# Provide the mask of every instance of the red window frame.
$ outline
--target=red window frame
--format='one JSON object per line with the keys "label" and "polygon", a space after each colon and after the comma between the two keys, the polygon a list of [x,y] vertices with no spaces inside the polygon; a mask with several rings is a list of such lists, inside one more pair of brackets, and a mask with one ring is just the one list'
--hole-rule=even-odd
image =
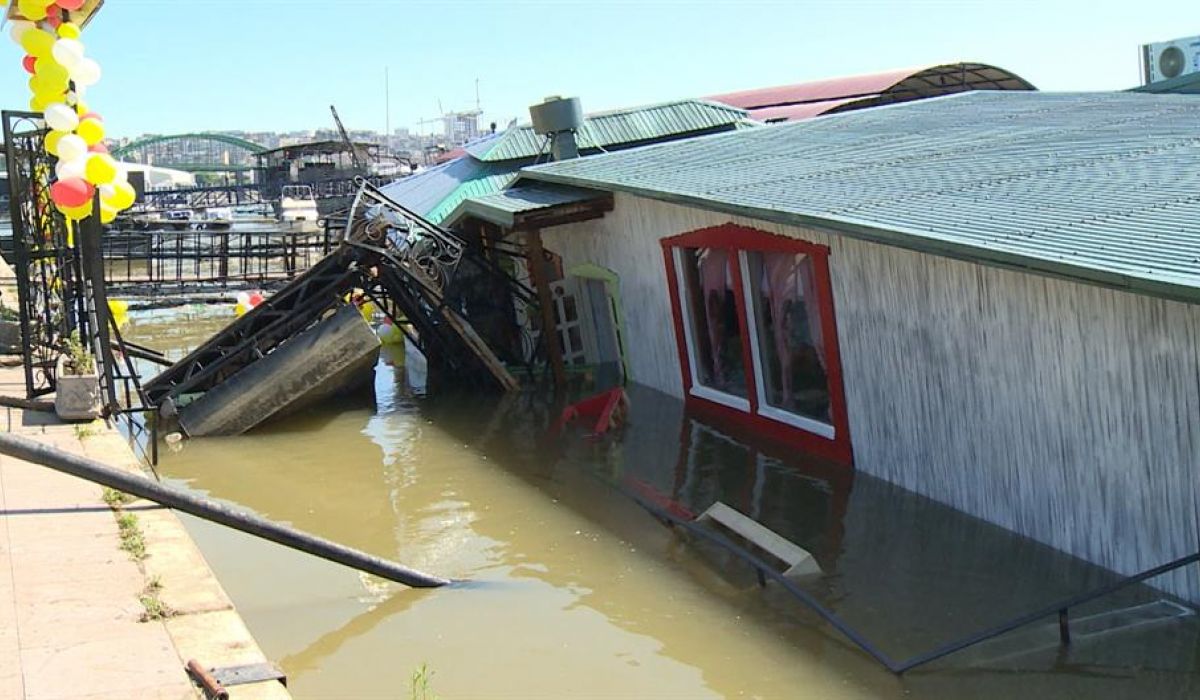
{"label": "red window frame", "polygon": [[[847,465],[852,464],[852,453],[842,377],[835,313],[828,266],[829,250],[826,246],[729,223],[675,235],[661,239],[686,403],[689,409],[746,428],[771,440]],[[830,394],[830,413],[834,435],[830,438],[760,414],[757,382],[752,351],[740,260],[740,252],[806,253],[812,260],[825,349],[826,371]],[[677,274],[675,250],[681,248],[716,248],[728,251],[737,307],[750,410],[746,412],[693,394],[691,360],[684,328],[684,317]]]}

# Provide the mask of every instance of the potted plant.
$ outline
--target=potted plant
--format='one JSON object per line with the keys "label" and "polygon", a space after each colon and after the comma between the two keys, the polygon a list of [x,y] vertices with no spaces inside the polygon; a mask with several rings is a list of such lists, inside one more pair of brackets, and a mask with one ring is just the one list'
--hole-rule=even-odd
{"label": "potted plant", "polygon": [[0,306],[0,354],[22,354],[20,316],[17,311],[6,306]]}
{"label": "potted plant", "polygon": [[67,340],[57,363],[55,409],[58,416],[65,420],[93,420],[101,414],[101,398],[99,380],[94,359],[80,341],[78,332],[73,332]]}

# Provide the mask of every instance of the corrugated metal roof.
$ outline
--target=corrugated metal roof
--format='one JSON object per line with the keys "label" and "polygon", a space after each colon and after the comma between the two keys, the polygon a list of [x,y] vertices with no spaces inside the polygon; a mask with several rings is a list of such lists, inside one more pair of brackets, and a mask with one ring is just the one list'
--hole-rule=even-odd
{"label": "corrugated metal roof", "polygon": [[878,242],[997,265],[1027,269],[1172,298],[1200,302],[1200,100],[1190,96],[1105,93],[970,92],[954,96],[655,146],[526,169],[522,178],[623,191],[739,215],[825,229]]}
{"label": "corrugated metal roof", "polygon": [[590,189],[536,182],[520,187],[507,189],[492,194],[470,198],[463,201],[445,218],[446,225],[452,225],[465,216],[471,215],[505,227],[514,226],[514,215],[570,204],[582,203],[611,196],[605,193]]}
{"label": "corrugated metal roof", "polygon": [[[746,121],[746,113],[740,109],[703,100],[682,100],[672,102],[591,114],[585,116],[583,125],[576,135],[581,151],[608,149],[612,147],[660,140],[672,137],[680,138],[701,133],[732,129]],[[529,123],[509,128],[497,138],[466,146],[467,151],[477,159],[488,162],[533,158],[548,151],[545,137],[535,133]]]}
{"label": "corrugated metal roof", "polygon": [[987,64],[961,62],[887,71],[879,73],[831,78],[783,86],[748,90],[709,97],[713,101],[749,110],[750,117],[762,121],[793,120],[807,118],[835,110],[842,111],[925,98],[972,90],[1034,90],[1031,84],[1007,70]]}
{"label": "corrugated metal roof", "polygon": [[483,163],[470,157],[462,157],[447,163],[433,167],[385,186],[381,191],[391,198],[436,223],[465,198],[480,194],[488,194],[502,189],[514,179],[521,163],[501,164]]}

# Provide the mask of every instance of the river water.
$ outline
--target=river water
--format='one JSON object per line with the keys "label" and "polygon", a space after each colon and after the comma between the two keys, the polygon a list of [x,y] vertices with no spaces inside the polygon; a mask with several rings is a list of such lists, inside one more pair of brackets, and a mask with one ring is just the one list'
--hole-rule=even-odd
{"label": "river water", "polygon": [[[1070,650],[1060,650],[1053,617],[899,678],[885,670],[772,581],[761,588],[751,567],[728,551],[667,528],[652,512],[691,516],[721,500],[813,553],[825,575],[802,580],[800,587],[893,659],[907,658],[1114,578],[1111,574],[869,477],[737,439],[724,429],[689,418],[671,398],[633,386],[630,424],[616,436],[596,442],[575,431],[552,437],[546,429],[557,411],[541,397],[411,396],[386,352],[376,371],[375,396],[325,405],[239,437],[189,440],[161,457],[163,478],[334,540],[466,583],[439,590],[413,591],[187,517],[185,522],[265,652],[285,669],[296,698],[409,698],[413,673],[424,666],[431,689],[441,698],[1126,698],[1200,697],[1200,628],[1192,611],[1145,587],[1073,611],[1075,639]],[[229,320],[231,309],[191,308],[135,314],[129,338],[178,356]]]}

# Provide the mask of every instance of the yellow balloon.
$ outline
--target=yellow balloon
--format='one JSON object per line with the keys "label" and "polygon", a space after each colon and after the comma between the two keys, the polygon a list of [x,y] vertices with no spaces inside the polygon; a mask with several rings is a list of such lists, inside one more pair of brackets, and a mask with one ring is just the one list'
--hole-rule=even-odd
{"label": "yellow balloon", "polygon": [[69,72],[67,68],[58,63],[50,56],[37,61],[35,70],[35,74],[43,83],[50,84],[62,84],[65,89],[69,80]]}
{"label": "yellow balloon", "polygon": [[238,302],[235,306],[235,315],[239,318],[243,316],[248,313],[249,309],[244,303]]}
{"label": "yellow balloon", "polygon": [[32,29],[24,33],[21,37],[20,43],[23,49],[29,54],[40,60],[50,56],[53,45],[55,42],[55,37],[49,33],[39,29]]}
{"label": "yellow balloon", "polygon": [[97,144],[104,139],[105,131],[102,123],[96,119],[84,119],[79,125],[75,131],[89,146]]}
{"label": "yellow balloon", "polygon": [[[107,224],[115,220],[116,217],[119,212],[116,209],[106,206],[102,203],[100,210],[100,219],[102,223]],[[119,322],[118,325],[122,325]]]}
{"label": "yellow balloon", "polygon": [[[108,304],[111,316],[118,328],[122,328],[128,323],[129,319],[128,311],[129,307],[128,302],[113,299],[108,301]],[[103,209],[102,211],[102,220],[103,218]]]}
{"label": "yellow balloon", "polygon": [[66,207],[56,204],[56,208],[68,218],[74,220],[81,220],[92,214],[93,204],[90,200],[84,204],[77,207]]}
{"label": "yellow balloon", "polygon": [[90,111],[87,105],[81,99],[76,101],[75,108],[77,115],[82,116]]}
{"label": "yellow balloon", "polygon": [[44,111],[51,101],[35,95],[31,99],[29,104],[31,111],[40,113]]}
{"label": "yellow balloon", "polygon": [[132,185],[127,182],[113,182],[114,194],[112,198],[112,205],[115,209],[122,210],[127,209],[135,204],[136,198],[136,193]]}
{"label": "yellow balloon", "polygon": [[51,130],[46,136],[44,142],[44,146],[47,153],[57,156],[57,152],[59,141],[69,133],[67,132]]}
{"label": "yellow balloon", "polygon": [[81,30],[79,26],[71,22],[64,22],[57,28],[57,33],[60,38],[73,39],[78,39],[81,35]]}
{"label": "yellow balloon", "polygon": [[117,173],[116,161],[110,156],[102,153],[94,153],[88,157],[85,170],[85,177],[88,182],[97,186],[112,183]]}
{"label": "yellow balloon", "polygon": [[17,5],[19,12],[28,20],[36,22],[46,18],[47,16],[47,7],[49,3],[43,2],[40,0],[18,0]]}

